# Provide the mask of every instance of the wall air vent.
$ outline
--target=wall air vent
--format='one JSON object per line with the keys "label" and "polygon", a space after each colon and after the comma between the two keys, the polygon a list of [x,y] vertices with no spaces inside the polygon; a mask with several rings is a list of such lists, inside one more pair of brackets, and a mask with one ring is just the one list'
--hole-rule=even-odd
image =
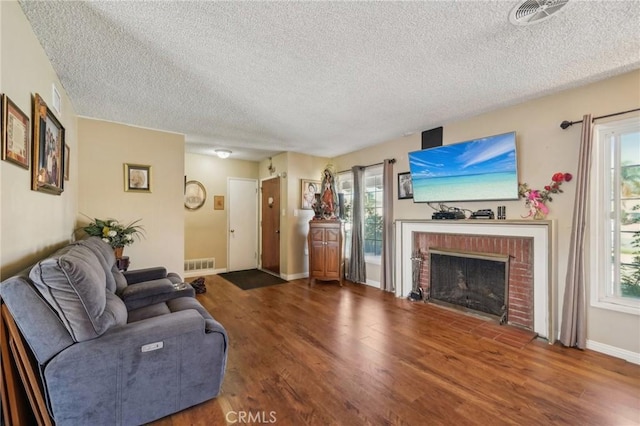
{"label": "wall air vent", "polygon": [[186,259],[184,262],[184,274],[185,278],[200,275],[207,274],[211,274],[215,273],[215,258],[203,258],[199,259]]}
{"label": "wall air vent", "polygon": [[525,1],[515,6],[510,12],[509,19],[512,24],[522,26],[539,23],[548,19],[559,12],[568,2],[570,0],[525,0]]}

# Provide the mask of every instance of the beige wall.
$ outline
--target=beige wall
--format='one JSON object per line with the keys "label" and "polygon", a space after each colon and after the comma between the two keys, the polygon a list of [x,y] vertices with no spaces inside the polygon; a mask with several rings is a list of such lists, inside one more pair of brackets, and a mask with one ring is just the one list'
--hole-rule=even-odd
{"label": "beige wall", "polygon": [[18,4],[12,1],[2,1],[0,7],[0,92],[4,93],[32,119],[31,97],[38,92],[47,104],[51,105],[52,86],[54,82],[61,96],[62,115],[58,117],[65,130],[66,142],[71,148],[70,164],[71,180],[64,182],[64,192],[59,196],[31,190],[31,171],[0,160],[0,183],[1,187],[0,204],[1,218],[0,249],[2,254],[0,276],[4,279],[35,261],[41,256],[70,241],[74,230],[78,199],[77,145],[77,118],[72,106],[49,61]]}
{"label": "beige wall", "polygon": [[[2,28],[4,28],[3,19],[3,8],[0,3],[0,92],[4,91],[3,90],[2,76],[3,60],[2,50],[3,42],[3,33]],[[2,197],[0,193],[0,280],[2,280],[3,276],[2,272],[4,263],[2,253],[2,234],[1,230],[2,222]],[[2,175],[2,165],[0,165],[0,189],[2,188],[2,184],[3,180]],[[1,401],[0,403],[0,410],[1,408]]]}
{"label": "beige wall", "polygon": [[[187,180],[196,180],[203,184],[207,193],[207,198],[204,206],[197,210],[190,210],[183,208],[185,236],[185,259],[215,258],[215,269],[227,269],[227,256],[228,192],[228,178],[237,178],[258,179],[258,163],[251,161],[235,160],[231,158],[223,159],[207,155],[185,154],[185,171]],[[225,210],[213,210],[213,195],[221,195],[225,197]]]}
{"label": "beige wall", "polygon": [[302,278],[308,276],[308,255],[306,245],[306,238],[308,230],[308,223],[313,216],[312,210],[301,210],[301,179],[321,180],[323,168],[328,164],[328,158],[311,156],[297,153],[289,152],[272,157],[272,164],[276,169],[272,176],[267,169],[270,163],[268,159],[261,162],[259,168],[261,181],[276,176],[281,176],[281,226],[280,265],[281,275],[287,279]]}
{"label": "beige wall", "polygon": [[306,239],[309,228],[308,222],[312,219],[314,214],[312,210],[301,210],[301,179],[321,180],[323,171],[329,162],[328,158],[307,156],[303,154],[289,153],[289,163],[287,179],[288,185],[287,189],[288,207],[286,211],[287,217],[287,237],[285,241],[288,251],[287,256],[288,274],[297,277],[308,276],[308,252]]}
{"label": "beige wall", "polygon": [[[131,258],[131,269],[136,269],[162,265],[171,271],[183,274],[184,244],[184,135],[175,134],[81,117],[78,121],[78,139],[80,143],[78,158],[79,163],[78,172],[80,177],[78,221],[80,226],[88,221],[82,214],[95,218],[113,218],[125,223],[140,219],[145,231],[146,237],[125,248],[125,254]],[[152,165],[151,193],[124,192],[124,163]]]}
{"label": "beige wall", "polygon": [[[559,171],[575,173],[581,127],[577,125],[563,131],[558,125],[564,120],[579,121],[586,112],[598,116],[640,107],[640,71],[635,71],[608,80],[534,100],[513,107],[497,110],[468,119],[444,124],[444,143],[448,144],[516,130],[517,136],[519,179],[538,189],[550,182],[552,174]],[[588,340],[640,354],[640,321],[638,316],[588,307]],[[395,173],[409,171],[407,153],[421,148],[420,133],[400,138],[373,147],[338,157],[334,161],[341,171],[357,164],[365,165],[379,162],[385,158],[396,158]],[[567,264],[575,188],[575,181],[563,185],[564,193],[554,197],[548,218],[556,221],[558,240],[558,294],[561,310]],[[397,200],[397,189],[394,185],[394,219],[425,219],[431,217],[432,211],[426,204],[415,204],[410,200]],[[447,204],[472,210],[490,208],[496,211],[497,205],[506,205],[508,219],[519,219],[527,212],[522,201],[502,202],[472,202]]]}

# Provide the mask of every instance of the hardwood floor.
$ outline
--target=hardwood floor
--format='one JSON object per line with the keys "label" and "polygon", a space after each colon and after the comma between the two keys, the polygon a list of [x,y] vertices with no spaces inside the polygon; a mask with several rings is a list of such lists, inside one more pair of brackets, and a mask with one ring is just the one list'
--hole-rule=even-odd
{"label": "hardwood floor", "polygon": [[345,282],[344,288],[328,281],[308,288],[306,279],[244,292],[216,275],[206,278],[207,293],[197,296],[203,304],[227,329],[230,340],[228,366],[220,397],[152,423],[159,426],[181,425],[266,424],[297,425],[496,425],[508,424],[527,425],[557,424],[570,425],[640,425],[640,366],[588,350],[568,349],[515,330],[429,304],[408,301],[370,287]]}

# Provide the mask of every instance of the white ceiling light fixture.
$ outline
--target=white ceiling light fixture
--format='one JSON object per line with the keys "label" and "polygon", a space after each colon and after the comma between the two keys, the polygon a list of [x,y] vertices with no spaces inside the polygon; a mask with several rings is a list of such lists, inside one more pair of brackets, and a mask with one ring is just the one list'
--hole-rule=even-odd
{"label": "white ceiling light fixture", "polygon": [[514,7],[511,11],[509,17],[510,22],[515,25],[522,26],[539,23],[548,19],[558,12],[567,4],[569,0],[525,0]]}
{"label": "white ceiling light fixture", "polygon": [[225,149],[216,149],[215,152],[219,158],[224,159],[228,158],[232,152],[232,151]]}

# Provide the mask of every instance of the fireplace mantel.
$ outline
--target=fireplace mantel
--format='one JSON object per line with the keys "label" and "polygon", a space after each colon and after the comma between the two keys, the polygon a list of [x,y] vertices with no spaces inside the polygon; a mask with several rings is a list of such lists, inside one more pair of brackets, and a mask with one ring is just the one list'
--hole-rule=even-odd
{"label": "fireplace mantel", "polygon": [[553,344],[558,334],[557,309],[557,278],[555,257],[556,243],[554,221],[544,220],[395,220],[395,293],[397,297],[406,297],[412,289],[412,256],[414,248],[414,233],[423,233],[500,236],[511,237],[525,237],[533,239],[534,302],[534,319],[533,330]]}

